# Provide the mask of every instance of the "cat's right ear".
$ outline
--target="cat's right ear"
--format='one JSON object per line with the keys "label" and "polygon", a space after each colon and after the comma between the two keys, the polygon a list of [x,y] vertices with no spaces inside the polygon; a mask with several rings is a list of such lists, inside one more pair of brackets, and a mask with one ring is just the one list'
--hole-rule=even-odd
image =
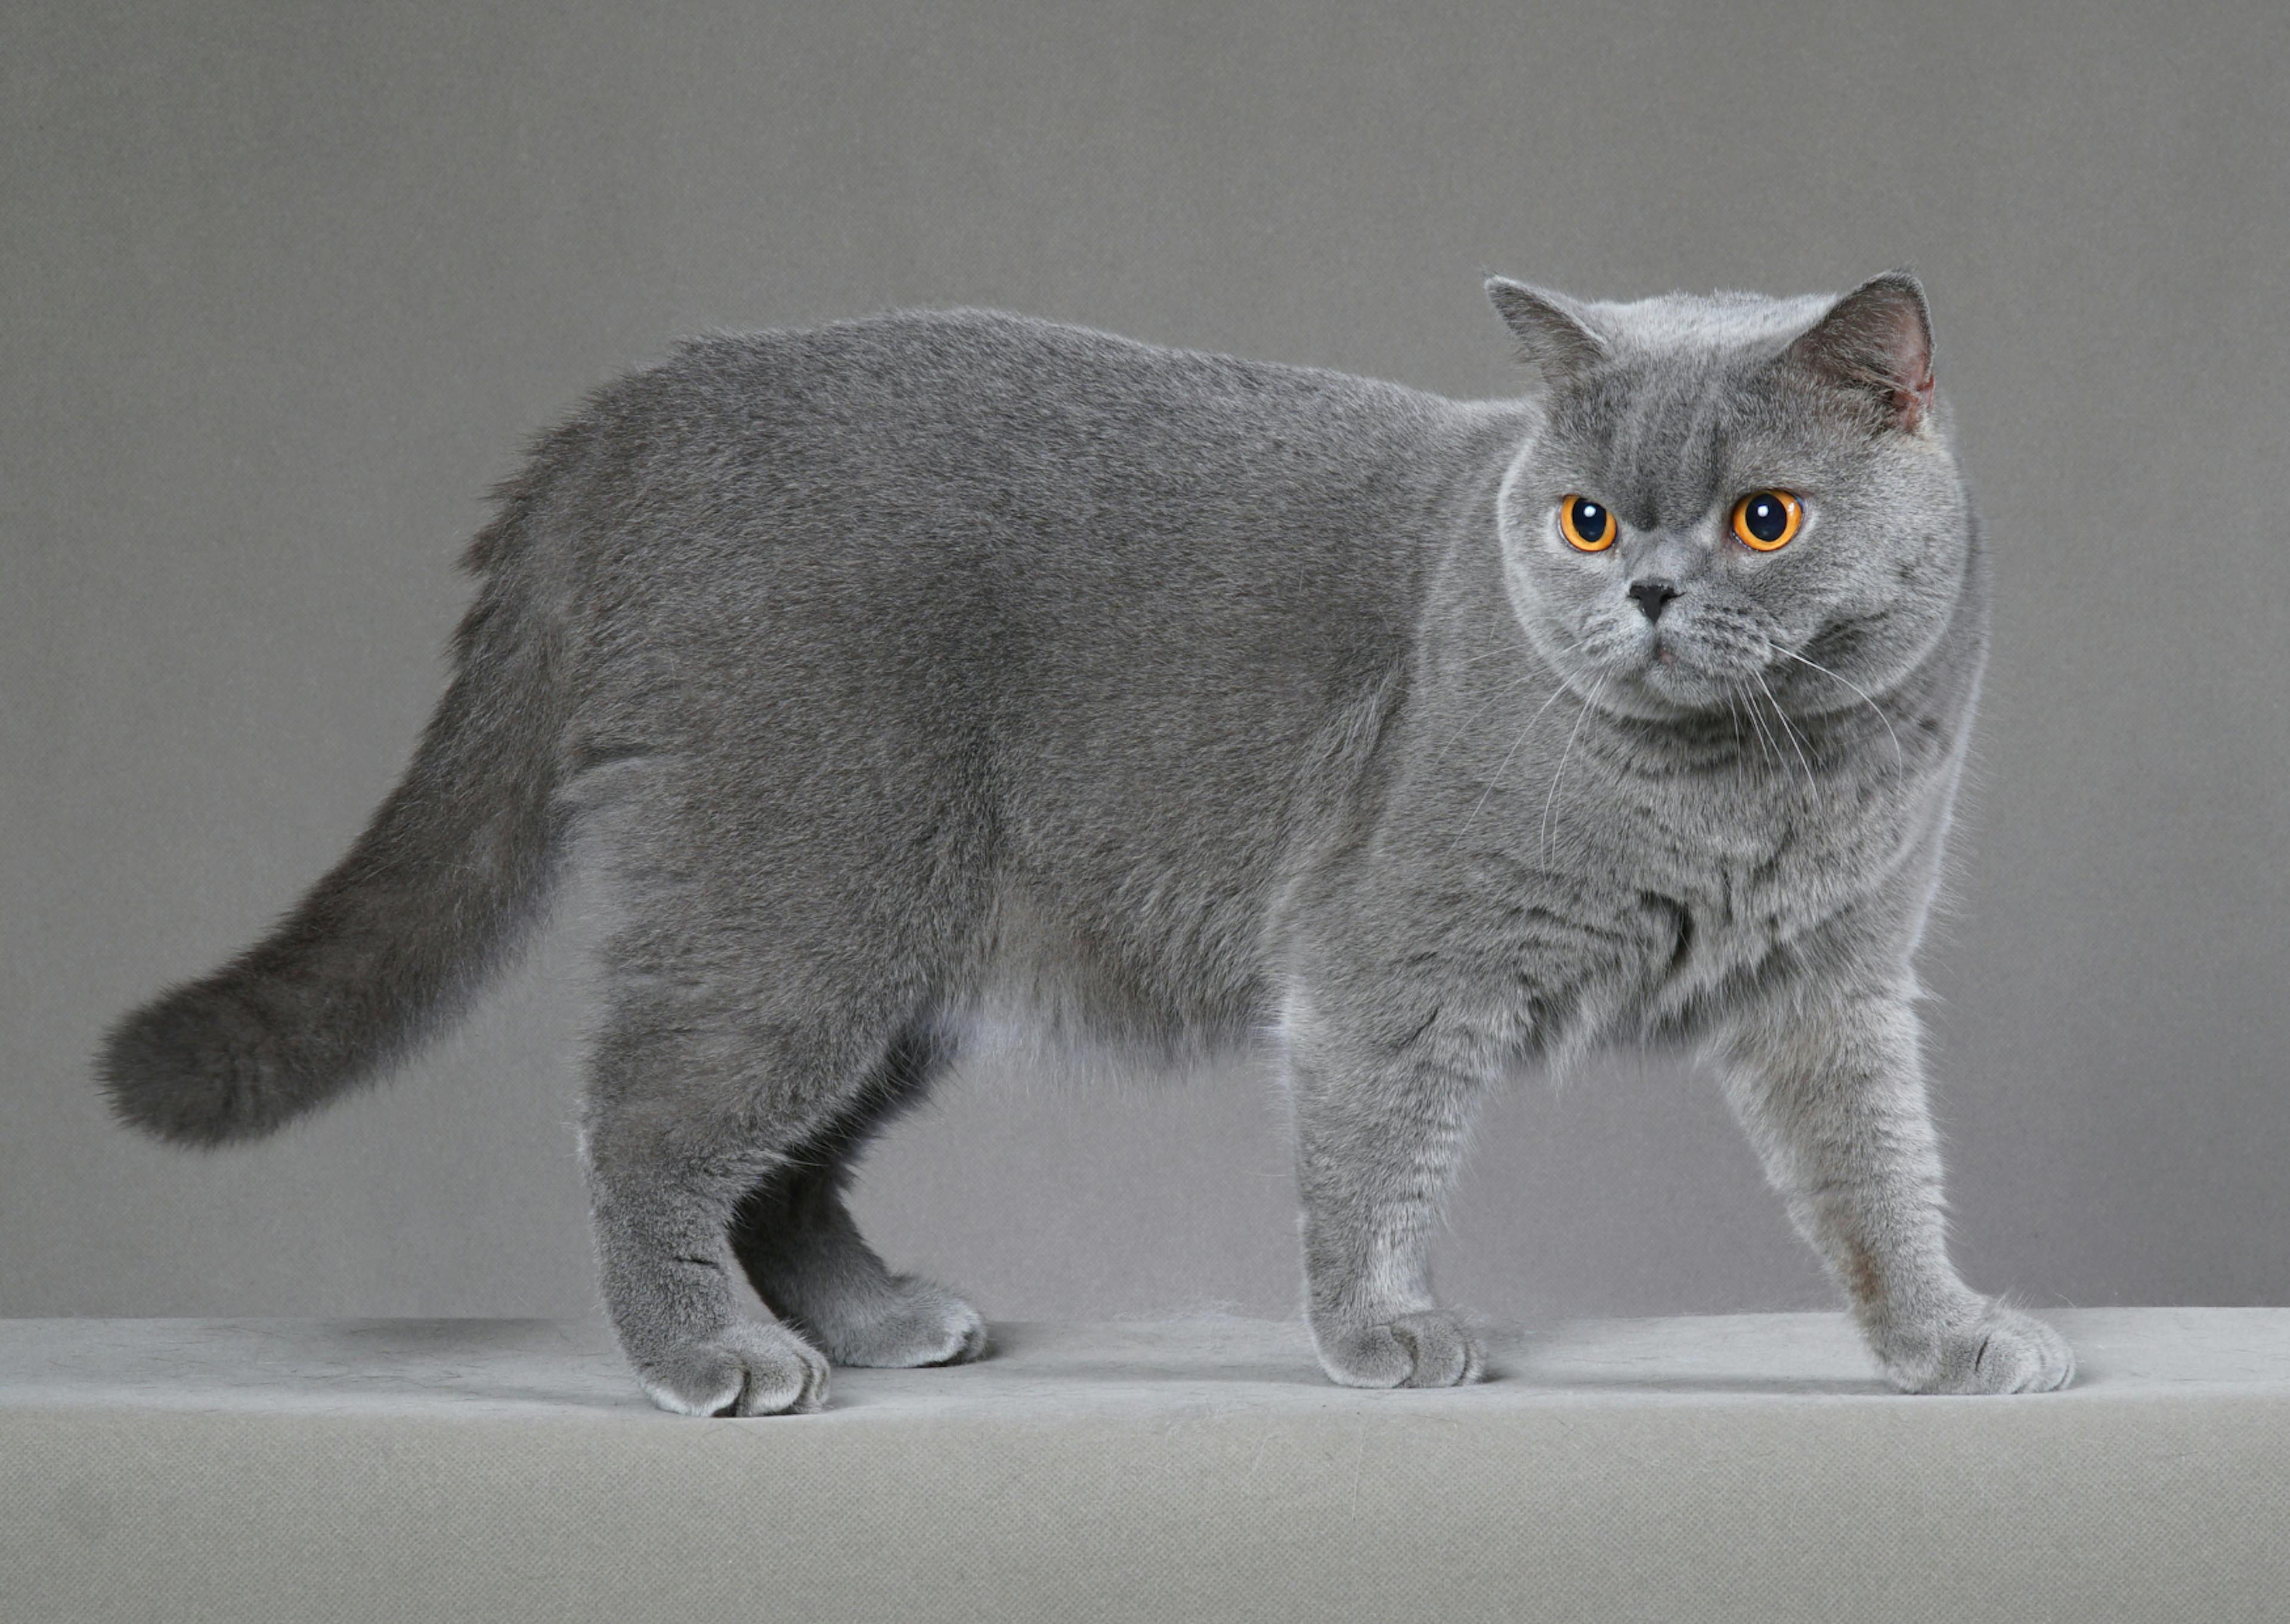
{"label": "cat's right ear", "polygon": [[1565,296],[1500,276],[1490,277],[1485,284],[1488,295],[1517,340],[1521,358],[1536,368],[1547,381],[1556,382],[1607,359],[1612,352],[1608,341],[1592,326],[1581,304]]}

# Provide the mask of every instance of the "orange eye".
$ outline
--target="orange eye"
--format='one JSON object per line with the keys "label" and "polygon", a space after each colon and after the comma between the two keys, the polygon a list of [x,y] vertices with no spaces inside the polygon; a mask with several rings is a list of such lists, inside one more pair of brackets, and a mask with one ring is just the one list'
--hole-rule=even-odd
{"label": "orange eye", "polygon": [[1739,500],[1733,509],[1731,523],[1732,532],[1747,546],[1760,551],[1775,551],[1790,541],[1799,530],[1803,516],[1802,504],[1795,495],[1786,491],[1769,489],[1749,493]]}
{"label": "orange eye", "polygon": [[1561,528],[1567,541],[1577,549],[1587,552],[1598,552],[1611,546],[1618,534],[1618,526],[1611,512],[1603,506],[1578,494],[1563,497],[1559,507]]}

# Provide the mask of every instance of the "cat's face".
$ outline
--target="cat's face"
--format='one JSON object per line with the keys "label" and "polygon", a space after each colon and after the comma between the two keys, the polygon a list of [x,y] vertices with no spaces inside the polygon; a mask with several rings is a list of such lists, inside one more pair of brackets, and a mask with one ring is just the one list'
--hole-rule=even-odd
{"label": "cat's face", "polygon": [[1630,305],[1581,305],[1502,283],[1493,287],[1498,304],[1549,380],[1546,431],[1523,450],[1501,487],[1500,515],[1507,588],[1521,625],[1569,684],[1608,708],[1655,720],[1708,712],[1766,694],[1798,711],[1839,709],[1892,686],[1934,645],[1953,614],[1968,556],[1968,520],[1961,480],[1935,415],[1924,301],[1912,280],[1884,276],[1839,300],[1673,297]]}

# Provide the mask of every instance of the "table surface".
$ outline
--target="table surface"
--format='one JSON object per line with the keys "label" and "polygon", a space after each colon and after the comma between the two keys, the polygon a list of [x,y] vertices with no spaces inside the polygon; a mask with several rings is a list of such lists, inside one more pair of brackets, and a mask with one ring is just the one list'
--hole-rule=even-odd
{"label": "table surface", "polygon": [[[1322,1378],[1301,1324],[1215,1316],[1101,1324],[998,1324],[990,1358],[969,1366],[910,1371],[837,1370],[829,1410],[817,1417],[765,1418],[772,1425],[887,1426],[922,1417],[994,1417],[1252,1411],[1326,1414],[1408,1412],[1488,1418],[1521,1406],[1959,1403],[1902,1399],[1884,1386],[1850,1324],[1838,1314],[1773,1314],[1579,1322],[1529,1333],[1492,1329],[1491,1380],[1469,1389],[1386,1393],[1338,1389]],[[356,1414],[687,1424],[645,1402],[602,1324],[525,1319],[0,1319],[0,1407]],[[2103,1404],[2223,1391],[2290,1393],[2290,1308],[2071,1308],[2051,1316],[2077,1347],[2079,1374],[2068,1392],[2021,1402]]]}
{"label": "table surface", "polygon": [[2078,1348],[2079,1380],[2062,1395],[1912,1399],[1886,1390],[1841,1315],[1773,1315],[1579,1323],[1493,1336],[1495,1380],[1467,1389],[1357,1393],[1324,1381],[1301,1324],[1210,1317],[1129,1324],[996,1324],[994,1357],[959,1369],[837,1372],[831,1407],[814,1416],[713,1421],[664,1414],[645,1401],[601,1324],[524,1320],[19,1320],[0,1326],[0,1617],[180,1621],[532,1618],[630,1621],[752,1616],[810,1620],[1571,1620],[1870,1621],[1902,1618],[2263,1620],[2290,1617],[2290,1308],[2102,1308],[2053,1316]]}

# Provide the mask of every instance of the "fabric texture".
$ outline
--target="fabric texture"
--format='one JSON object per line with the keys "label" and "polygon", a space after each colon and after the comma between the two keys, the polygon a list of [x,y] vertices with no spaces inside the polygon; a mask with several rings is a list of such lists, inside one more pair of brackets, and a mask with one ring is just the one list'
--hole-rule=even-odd
{"label": "fabric texture", "polygon": [[708,1422],[661,1414],[645,1403],[601,1325],[539,1321],[18,1320],[0,1323],[0,1614],[23,1620],[1141,1620],[1416,1618],[1512,1620],[2254,1619],[2278,1617],[2290,1579],[2290,1308],[2066,1310],[2082,1373],[2067,1393],[2023,1398],[1906,1398],[1884,1390],[1840,1316],[1778,1315],[1581,1323],[1532,1335],[1493,1333],[1495,1380],[1471,1389],[1357,1393],[1325,1384],[1298,1324],[1212,1318],[1114,1325],[997,1324],[987,1362],[948,1370],[836,1372],[830,1408],[816,1416]]}

